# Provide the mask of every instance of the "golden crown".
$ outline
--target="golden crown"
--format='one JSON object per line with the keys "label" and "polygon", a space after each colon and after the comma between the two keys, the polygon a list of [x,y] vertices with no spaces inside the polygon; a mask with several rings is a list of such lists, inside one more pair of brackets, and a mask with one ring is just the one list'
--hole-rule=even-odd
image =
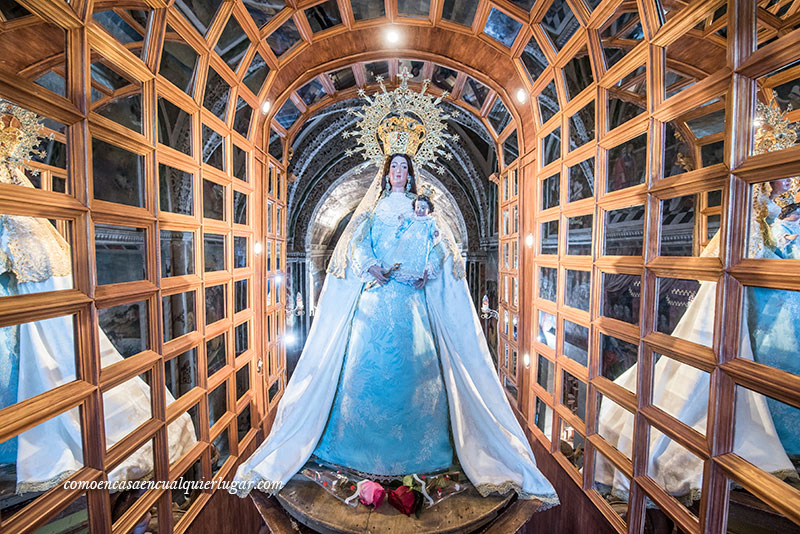
{"label": "golden crown", "polygon": [[420,145],[425,137],[425,130],[423,125],[418,121],[411,117],[398,117],[394,116],[386,119],[380,123],[377,130],[377,134],[381,141],[384,154],[396,154],[400,153],[412,156],[416,154]]}
{"label": "golden crown", "polygon": [[[369,102],[359,111],[349,111],[359,118],[356,131],[343,133],[344,137],[357,136],[359,146],[346,152],[348,156],[361,151],[365,159],[371,160],[380,166],[386,156],[395,153],[402,153],[410,156],[415,164],[420,165],[431,164],[439,156],[449,160],[453,156],[440,148],[453,136],[446,132],[446,124],[444,120],[448,118],[437,106],[448,93],[444,92],[441,97],[435,98],[424,94],[431,80],[424,79],[422,89],[418,94],[408,89],[408,81],[412,76],[405,66],[399,74],[400,86],[391,92],[387,91],[382,77],[376,77],[381,89],[370,98],[362,88],[357,93]],[[437,166],[437,170],[440,174],[444,172],[443,168]]]}
{"label": "golden crown", "polygon": [[767,104],[759,102],[757,106],[754,151],[757,155],[787,148],[796,144],[798,135],[796,123],[790,123],[786,116],[792,109],[791,104],[787,107],[786,111],[782,111],[774,98]]}

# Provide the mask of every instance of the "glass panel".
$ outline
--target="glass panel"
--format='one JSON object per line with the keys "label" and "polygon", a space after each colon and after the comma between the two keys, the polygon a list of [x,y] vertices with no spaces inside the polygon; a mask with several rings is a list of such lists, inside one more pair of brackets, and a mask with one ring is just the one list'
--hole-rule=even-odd
{"label": "glass panel", "polygon": [[642,27],[637,10],[634,6],[632,11],[624,12],[616,11],[600,29],[600,36],[607,67],[611,67],[619,61],[644,38]]}
{"label": "glass panel", "polygon": [[347,67],[328,74],[333,84],[336,91],[340,91],[355,86],[355,76],[351,67]]}
{"label": "glass panel", "polygon": [[[0,410],[28,399],[76,379],[76,352],[75,335],[77,326],[75,315],[67,315],[37,321],[0,327],[0,367],[4,371],[0,375]],[[16,284],[12,282],[6,286],[7,279],[4,273],[0,278],[0,295],[5,296],[16,293]],[[49,370],[40,365],[44,360],[58,366],[57,370]],[[4,458],[4,448],[5,444],[0,444],[0,458]],[[4,481],[0,476],[0,499],[3,493],[2,486]]]}
{"label": "glass panel", "polygon": [[652,404],[701,433],[706,433],[708,399],[710,382],[710,377],[709,373],[678,361],[662,354],[654,353],[655,362],[653,380],[653,393]]}
{"label": "glass panel", "polygon": [[[0,462],[2,463],[0,485],[0,510],[4,517],[8,517],[40,495],[42,491],[57,486],[62,477],[73,474],[84,467],[81,432],[80,406],[71,409],[37,425],[14,437],[0,443]],[[20,453],[28,450],[28,454]]]}
{"label": "glass panel", "polygon": [[568,218],[567,247],[567,254],[574,255],[590,255],[592,247],[592,231],[593,215],[586,215]]}
{"label": "glass panel", "polygon": [[239,280],[234,283],[234,314],[242,311],[248,307],[249,296],[248,289],[248,279]]}
{"label": "glass panel", "polygon": [[145,207],[144,167],[144,157],[98,139],[92,138],[92,165],[94,197],[96,199],[140,207]]}
{"label": "glass panel", "polygon": [[164,164],[159,164],[159,201],[161,211],[190,215],[194,215],[193,174]]}
{"label": "glass panel", "polygon": [[800,291],[759,287],[745,286],[744,290],[743,315],[741,332],[740,357],[750,359],[751,355],[755,361],[791,373],[800,375],[800,359],[797,355],[800,351],[800,324],[798,320],[800,312]]}
{"label": "glass panel", "polygon": [[161,274],[162,278],[192,274],[195,272],[194,239],[194,233],[168,230],[161,230],[160,234],[161,262]]}
{"label": "glass panel", "polygon": [[724,100],[715,100],[706,104],[700,108],[702,114],[698,117],[698,111],[694,110],[665,124],[665,145],[664,176],[670,176],[724,162]]}
{"label": "glass panel", "polygon": [[235,72],[251,43],[234,16],[231,16],[228,21],[214,49],[230,68]]}
{"label": "glass panel", "polygon": [[588,312],[590,307],[591,287],[591,271],[579,271],[566,269],[566,278],[565,297],[564,304]]}
{"label": "glass panel", "polygon": [[224,382],[208,395],[209,421],[209,427],[213,427],[214,425],[227,410],[227,382]]}
{"label": "glass panel", "polygon": [[249,347],[248,323],[245,322],[235,328],[234,334],[235,352],[235,356],[237,357],[247,351]]}
{"label": "glass panel", "polygon": [[585,421],[586,417],[587,385],[582,381],[578,379],[564,370],[562,384],[562,404],[583,421]]}
{"label": "glass panel", "polygon": [[567,90],[567,95],[569,99],[576,97],[582,90],[590,86],[594,80],[591,68],[591,64],[586,46],[584,46],[567,64],[563,69],[563,74],[566,82]]}
{"label": "glass panel", "polygon": [[280,380],[276,380],[272,385],[268,391],[268,397],[270,404],[274,400],[280,391]]}
{"label": "glass panel", "polygon": [[198,31],[201,35],[205,35],[208,28],[213,20],[216,13],[223,0],[178,0],[176,3],[177,7]]}
{"label": "glass panel", "polygon": [[630,480],[623,472],[618,469],[604,456],[595,450],[594,455],[594,474],[592,488],[600,494],[623,520],[627,524],[628,504],[628,500],[630,489]]}
{"label": "glass panel", "polygon": [[[687,33],[666,47],[666,62],[667,68],[664,73],[665,77],[666,99],[693,85],[726,64],[726,47],[710,46],[693,33]],[[698,50],[702,50],[702,54],[698,54]]]}
{"label": "glass panel", "polygon": [[253,110],[246,102],[243,98],[239,97],[237,101],[235,114],[233,124],[233,130],[242,135],[243,137],[247,138],[251,121]]}
{"label": "glass panel", "polygon": [[225,187],[215,182],[203,179],[203,217],[224,221],[225,219]]}
{"label": "glass panel", "polygon": [[241,441],[247,434],[251,427],[251,422],[250,405],[248,404],[238,416],[237,419],[237,432],[238,440]]}
{"label": "glass panel", "polygon": [[248,155],[246,151],[235,144],[232,144],[233,160],[233,176],[238,179],[247,182],[249,181],[248,172]]}
{"label": "glass panel", "polygon": [[641,277],[637,275],[624,274],[602,273],[602,296],[603,300],[602,311],[603,316],[638,325],[641,294]]}
{"label": "glass panel", "polygon": [[291,127],[300,116],[300,111],[291,100],[287,100],[277,113],[275,119],[278,123],[286,129],[290,129]]}
{"label": "glass panel", "polygon": [[583,463],[585,439],[578,431],[563,420],[561,420],[560,439],[560,451],[567,459],[567,460],[579,470],[583,470]]}
{"label": "glass panel", "polygon": [[589,332],[589,328],[572,322],[567,320],[563,320],[564,336],[562,347],[562,351],[563,355],[571,359],[584,366],[588,366]]}
{"label": "glass panel", "polygon": [[553,412],[552,408],[539,398],[536,398],[535,424],[544,434],[547,439],[552,441],[552,430]]}
{"label": "glass panel", "polygon": [[647,168],[647,134],[645,133],[608,150],[608,170],[607,193],[645,183]]}
{"label": "glass panel", "polygon": [[[143,41],[147,31],[149,11],[139,10],[130,10],[117,12],[109,10],[93,13],[92,18],[115,38],[121,45],[133,45],[128,48],[141,58],[144,54],[144,50]],[[121,16],[120,13],[126,17]]]}
{"label": "glass panel", "polygon": [[695,256],[700,254],[699,245],[695,248],[695,215],[698,208],[699,195],[693,194],[661,201],[662,210],[661,219],[660,256]]}
{"label": "glass panel", "polygon": [[193,348],[169,360],[165,361],[165,384],[168,392],[167,399],[167,405],[199,385],[199,371],[197,349]]}
{"label": "glass panel", "polygon": [[526,72],[531,83],[535,82],[543,73],[549,63],[534,37],[531,37],[524,50],[520,59],[525,67]]}
{"label": "glass panel", "polygon": [[212,474],[216,475],[230,456],[230,447],[227,427],[212,443]]}
{"label": "glass panel", "polygon": [[690,506],[699,502],[702,485],[703,473],[703,461],[663,433],[654,427],[650,427],[650,436],[647,474],[668,493],[680,501],[686,506]]}
{"label": "glass panel", "polygon": [[[129,357],[149,349],[148,326],[148,310],[146,301],[140,301],[98,310],[99,326],[102,334],[101,339],[102,350],[108,349],[102,337],[106,337],[118,354],[125,358]],[[117,359],[114,354],[110,359],[112,361],[102,361],[103,366],[114,363]]]}
{"label": "glass panel", "polygon": [[256,96],[258,96],[265,80],[270,71],[270,69],[260,54],[257,51],[247,70],[243,80],[244,85],[248,87]]}
{"label": "glass panel", "polygon": [[267,43],[274,54],[279,58],[295,45],[301,41],[301,36],[292,18],[289,18],[276,30],[269,35],[266,39]]}
{"label": "glass panel", "polygon": [[608,90],[608,129],[612,130],[647,110],[647,90],[646,67],[642,65],[622,79]]}
{"label": "glass panel", "polygon": [[220,134],[203,124],[202,129],[202,159],[204,163],[225,172],[225,156],[224,139]]}
{"label": "glass panel", "polygon": [[442,15],[443,19],[465,26],[472,26],[478,5],[478,0],[445,0]]}
{"label": "glass panel", "polygon": [[430,0],[398,0],[397,7],[398,5],[398,13],[402,16],[427,17],[430,10]]}
{"label": "glass panel", "polygon": [[556,268],[540,267],[539,270],[539,297],[555,302],[556,302],[557,292],[557,274],[558,272]]}
{"label": "glass panel", "polygon": [[684,279],[658,278],[657,283],[658,299],[656,323],[656,330],[676,337],[711,347],[713,340],[716,292],[716,282]]}
{"label": "glass panel", "polygon": [[248,223],[247,205],[247,194],[238,191],[234,191],[234,223],[245,225]]}
{"label": "glass panel", "polygon": [[139,81],[121,74],[123,70],[106,62],[97,61],[90,66],[91,86],[91,110],[117,123],[138,133],[142,133],[142,104],[141,85]]}
{"label": "glass panel", "polygon": [[227,337],[226,332],[211,339],[206,342],[207,376],[210,377],[223,368],[227,363]]}
{"label": "glass panel", "polygon": [[199,55],[194,49],[184,42],[182,38],[167,24],[165,39],[163,46],[159,69],[159,73],[176,86],[191,96],[193,92],[195,69]]}
{"label": "glass panel", "polygon": [[[283,157],[283,148],[282,137],[278,133],[273,130],[270,130],[270,136],[268,150],[269,154],[274,157],[279,161],[282,161]],[[270,176],[269,185],[269,194],[273,194],[272,185],[272,180]]]}
{"label": "glass panel", "polygon": [[604,249],[604,254],[609,255],[632,256],[641,256],[643,252],[644,226],[646,215],[644,204],[605,212]]}
{"label": "glass panel", "polygon": [[538,104],[541,118],[543,124],[549,121],[560,109],[554,81],[551,81],[542,91],[537,97]]}
{"label": "glass panel", "polygon": [[546,345],[555,350],[556,346],[556,331],[557,325],[555,317],[551,314],[540,310],[539,315],[537,341]]}
{"label": "glass panel", "polygon": [[569,118],[569,146],[570,150],[577,148],[595,139],[595,105],[593,100]]}
{"label": "glass panel", "polygon": [[226,317],[227,286],[224,284],[205,288],[205,299],[206,321],[206,326]]}
{"label": "glass panel", "polygon": [[261,28],[271,20],[284,8],[286,4],[283,0],[271,0],[267,2],[260,0],[242,0],[246,8],[258,27]]}
{"label": "glass panel", "polygon": [[638,354],[638,345],[601,333],[600,338],[601,349],[599,371],[601,375],[636,394],[636,382]]}
{"label": "glass panel", "polygon": [[322,84],[316,77],[296,91],[306,105],[308,107],[312,106],[327,96],[327,94]]}
{"label": "glass panel", "polygon": [[580,27],[580,25],[566,2],[553,2],[543,18],[540,24],[547,34],[556,50],[559,52]]}
{"label": "glass panel", "polygon": [[634,420],[634,415],[624,408],[608,397],[598,393],[597,396],[597,412],[598,416],[597,423],[597,432],[601,437],[630,459],[632,455]]}
{"label": "glass panel", "polygon": [[517,134],[515,129],[508,137],[503,144],[503,150],[504,164],[508,165],[514,162],[519,156],[519,152]]}
{"label": "glass panel", "polygon": [[542,223],[541,227],[541,231],[540,254],[558,254],[558,243],[559,221],[557,220]]}
{"label": "glass panel", "polygon": [[328,1],[305,10],[305,14],[311,28],[312,32],[316,33],[333,27],[342,23],[342,21],[336,0],[328,0]]}
{"label": "glass panel", "polygon": [[[433,85],[445,91],[451,92],[455,84],[458,73],[454,70],[436,64],[431,78]],[[388,64],[386,70],[388,74]],[[492,120],[491,113],[489,119]]]}
{"label": "glass panel", "polygon": [[236,398],[239,399],[243,396],[249,391],[250,387],[250,366],[251,365],[247,364],[236,372]]}
{"label": "glass panel", "polygon": [[[728,496],[727,513],[727,525],[726,532],[730,534],[744,533],[763,534],[779,533],[784,534],[800,534],[800,527],[789,519],[782,513],[771,507],[735,483],[731,482]],[[786,2],[783,6],[790,6],[791,2]],[[777,1],[774,5],[781,5]]]}
{"label": "glass panel", "polygon": [[196,296],[194,291],[188,291],[183,293],[162,297],[162,309],[164,336],[164,343],[196,330],[195,317],[195,300]]}
{"label": "glass panel", "polygon": [[137,428],[152,418],[151,399],[151,373],[148,371],[102,393],[103,400],[104,426],[107,449],[111,449],[116,443],[130,434]]}
{"label": "glass panel", "polygon": [[127,282],[146,279],[146,229],[100,224],[95,224],[95,245],[97,276],[98,285]]}
{"label": "glass panel", "polygon": [[351,0],[351,4],[353,11],[355,21],[366,20],[385,16],[385,5],[379,2],[375,2],[374,0]]}
{"label": "glass panel", "polygon": [[554,392],[555,364],[543,356],[538,354],[537,373],[537,383],[552,395]]}
{"label": "glass panel", "polygon": [[[171,491],[172,500],[173,506],[180,510],[187,511],[202,493],[202,482],[204,479],[201,461],[199,458],[186,472],[182,474],[180,478],[184,484],[188,484],[190,489],[183,491]],[[194,485],[195,482],[200,484]]]}
{"label": "glass panel", "polygon": [[[800,258],[800,230],[800,178],[783,178],[769,182],[753,185],[751,189],[751,215],[749,242],[747,256],[751,258],[796,259]],[[708,204],[711,205],[711,197]]]}
{"label": "glass panel", "polygon": [[568,201],[571,202],[584,199],[589,198],[594,196],[594,180],[595,158],[592,157],[573,166],[569,167],[569,196]]}
{"label": "glass panel", "polygon": [[544,143],[543,147],[544,151],[543,166],[545,166],[555,161],[561,157],[561,128],[557,127],[549,134],[544,139]]}
{"label": "glass panel", "polygon": [[234,268],[246,268],[248,265],[248,237],[235,236],[234,239]]}
{"label": "glass panel", "polygon": [[560,173],[549,177],[542,181],[542,210],[548,209],[559,205],[560,191]]}
{"label": "glass panel", "polygon": [[226,236],[217,234],[204,234],[204,258],[205,272],[226,270],[226,259],[225,246]]}
{"label": "glass panel", "polygon": [[28,294],[73,288],[71,242],[72,244],[72,225],[70,221],[4,214],[0,213],[0,282],[0,297],[22,294]]}
{"label": "glass panel", "polygon": [[510,17],[503,12],[493,7],[492,6],[483,32],[508,48],[512,46],[522,26],[520,22]]}
{"label": "glass panel", "polygon": [[[88,502],[85,494],[82,494],[54,516],[48,519],[46,523],[35,531],[35,534],[89,534],[89,517]],[[148,512],[139,524],[142,525],[146,521],[150,521],[151,516]],[[11,510],[1,509],[4,515],[13,513]]]}
{"label": "glass panel", "polygon": [[504,130],[511,120],[511,116],[507,109],[500,98],[497,98],[487,118],[495,131],[498,134]]}
{"label": "glass panel", "polygon": [[461,98],[476,109],[481,109],[489,93],[489,88],[481,83],[470,77],[468,77],[462,90],[461,94]]}
{"label": "glass panel", "polygon": [[226,122],[228,101],[231,89],[229,84],[211,67],[209,67],[204,93],[203,102],[203,106],[224,122]]}

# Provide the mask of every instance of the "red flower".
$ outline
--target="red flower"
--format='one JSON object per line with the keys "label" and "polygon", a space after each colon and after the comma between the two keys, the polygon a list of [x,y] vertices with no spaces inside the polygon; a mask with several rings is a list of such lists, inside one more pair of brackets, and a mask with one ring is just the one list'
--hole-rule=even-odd
{"label": "red flower", "polygon": [[407,486],[400,486],[400,487],[390,491],[388,495],[388,500],[390,504],[402,513],[409,516],[415,511],[415,496],[412,489]]}

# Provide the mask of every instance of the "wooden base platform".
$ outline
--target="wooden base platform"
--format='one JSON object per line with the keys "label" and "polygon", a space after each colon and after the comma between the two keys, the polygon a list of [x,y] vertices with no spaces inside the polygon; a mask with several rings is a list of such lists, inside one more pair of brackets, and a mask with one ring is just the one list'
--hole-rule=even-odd
{"label": "wooden base platform", "polygon": [[406,517],[385,501],[376,511],[360,504],[355,508],[344,504],[314,482],[297,476],[275,498],[256,491],[250,493],[253,500],[272,534],[294,534],[298,532],[329,534],[393,534],[420,533],[443,534],[506,534],[516,532],[527,522],[540,505],[539,501],[516,500],[514,495],[481,497],[474,488],[451,497],[422,512],[419,519],[414,516]]}

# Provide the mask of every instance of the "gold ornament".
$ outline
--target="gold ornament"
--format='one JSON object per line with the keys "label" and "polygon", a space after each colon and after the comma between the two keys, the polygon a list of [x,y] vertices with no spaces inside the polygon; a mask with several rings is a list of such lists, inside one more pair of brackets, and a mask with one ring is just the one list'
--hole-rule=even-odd
{"label": "gold ornament", "polygon": [[[344,137],[357,136],[359,146],[346,152],[348,156],[359,152],[363,153],[364,158],[380,166],[388,154],[401,153],[410,156],[415,164],[421,166],[433,163],[438,155],[450,160],[453,156],[441,149],[446,139],[453,138],[446,130],[445,119],[449,118],[437,106],[448,93],[444,92],[442,97],[434,98],[424,94],[431,80],[424,80],[422,90],[416,94],[408,88],[408,81],[412,76],[406,66],[399,72],[400,86],[391,92],[387,91],[382,77],[376,78],[382,90],[369,97],[362,88],[358,94],[369,102],[359,111],[349,111],[359,118],[356,131],[343,133]],[[437,173],[442,174],[445,169],[436,165]]]}
{"label": "gold ornament", "polygon": [[756,155],[788,148],[795,145],[797,141],[797,124],[791,122],[784,116],[792,110],[791,105],[787,106],[786,112],[782,111],[774,98],[767,105],[759,102],[757,106],[757,113],[754,151]]}

